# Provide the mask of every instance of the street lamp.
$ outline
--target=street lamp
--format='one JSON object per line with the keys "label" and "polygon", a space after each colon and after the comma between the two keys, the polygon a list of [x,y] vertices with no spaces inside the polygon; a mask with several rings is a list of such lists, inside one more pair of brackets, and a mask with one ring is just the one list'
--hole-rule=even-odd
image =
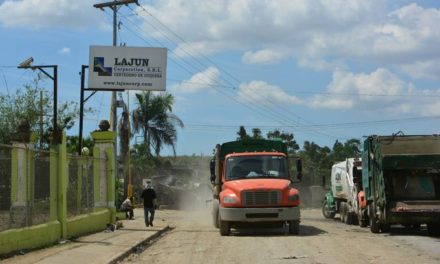
{"label": "street lamp", "polygon": [[[38,69],[40,71],[48,77],[53,81],[53,94],[54,98],[53,113],[53,141],[56,143],[60,143],[61,140],[60,135],[58,130],[57,117],[57,70],[58,66],[56,65],[32,65],[34,58],[30,57],[19,64],[17,68],[22,69],[30,69],[34,70]],[[53,75],[51,75],[44,69],[47,68],[53,68]]]}

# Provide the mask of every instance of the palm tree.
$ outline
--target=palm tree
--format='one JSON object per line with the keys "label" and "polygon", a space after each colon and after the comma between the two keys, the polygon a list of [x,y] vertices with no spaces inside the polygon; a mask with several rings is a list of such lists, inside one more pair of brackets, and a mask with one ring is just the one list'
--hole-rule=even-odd
{"label": "palm tree", "polygon": [[147,151],[150,153],[155,153],[158,157],[163,145],[171,146],[175,156],[175,144],[177,140],[177,133],[176,126],[183,127],[183,123],[176,115],[172,113],[172,106],[175,98],[170,94],[166,93],[163,93],[156,95],[149,91],[140,93],[136,94],[137,104],[137,108],[132,112],[133,130],[136,133],[142,132]]}

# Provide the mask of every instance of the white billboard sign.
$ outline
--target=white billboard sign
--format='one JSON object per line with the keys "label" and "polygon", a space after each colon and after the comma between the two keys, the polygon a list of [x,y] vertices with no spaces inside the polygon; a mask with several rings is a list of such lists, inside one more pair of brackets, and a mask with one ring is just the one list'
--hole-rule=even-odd
{"label": "white billboard sign", "polygon": [[166,85],[167,48],[135,47],[94,46],[90,46],[89,59],[89,67],[88,88],[99,90],[142,90],[165,91]]}

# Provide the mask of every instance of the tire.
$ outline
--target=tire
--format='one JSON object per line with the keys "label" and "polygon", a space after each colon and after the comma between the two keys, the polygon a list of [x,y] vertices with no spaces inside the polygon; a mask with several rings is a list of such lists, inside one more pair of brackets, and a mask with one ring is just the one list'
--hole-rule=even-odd
{"label": "tire", "polygon": [[213,202],[213,209],[212,214],[213,224],[215,228],[219,228],[219,208],[218,201],[215,199]]}
{"label": "tire", "polygon": [[359,219],[356,213],[353,212],[351,215],[352,215],[352,223],[350,224],[355,225],[359,225]]}
{"label": "tire", "polygon": [[335,212],[331,212],[327,206],[327,200],[324,200],[323,203],[322,208],[322,212],[323,216],[327,219],[333,219],[335,215]]}
{"label": "tire", "polygon": [[373,233],[379,233],[380,231],[380,225],[377,218],[375,210],[373,209],[374,205],[371,205],[370,208],[369,212],[370,226],[370,231]]}
{"label": "tire", "polygon": [[219,227],[221,236],[228,236],[230,233],[230,223],[227,221],[223,221],[220,219],[220,215],[219,214],[218,219]]}
{"label": "tire", "polygon": [[[354,213],[347,213],[346,215],[345,223],[348,225],[353,225],[355,222],[355,217]],[[349,211],[347,210],[346,210],[346,212]],[[345,208],[347,209],[349,208]]]}
{"label": "tire", "polygon": [[300,226],[300,222],[297,220],[291,220],[293,221],[289,221],[289,234],[298,235],[299,233]]}
{"label": "tire", "polygon": [[431,236],[440,236],[440,223],[429,223],[427,224],[428,230],[428,234]]}

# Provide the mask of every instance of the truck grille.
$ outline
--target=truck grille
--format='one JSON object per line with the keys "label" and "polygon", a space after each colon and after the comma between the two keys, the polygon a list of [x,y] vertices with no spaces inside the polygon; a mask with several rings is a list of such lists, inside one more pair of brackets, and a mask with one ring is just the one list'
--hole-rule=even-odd
{"label": "truck grille", "polygon": [[246,191],[242,192],[242,197],[243,205],[246,206],[258,206],[275,205],[279,205],[281,202],[281,191]]}

